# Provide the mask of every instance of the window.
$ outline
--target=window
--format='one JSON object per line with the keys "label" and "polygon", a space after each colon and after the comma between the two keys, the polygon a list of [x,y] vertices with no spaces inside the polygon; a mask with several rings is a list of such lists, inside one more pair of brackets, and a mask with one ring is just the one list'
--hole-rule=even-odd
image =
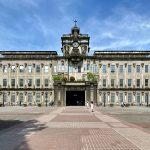
{"label": "window", "polygon": [[128,65],[128,73],[131,73],[132,66],[130,65]]}
{"label": "window", "polygon": [[32,79],[28,79],[28,87],[31,87],[32,85]]}
{"label": "window", "polygon": [[111,65],[111,73],[114,73],[115,71],[115,65]]}
{"label": "window", "polygon": [[87,70],[90,70],[90,64],[87,64]]}
{"label": "window", "polygon": [[145,93],[145,103],[147,103],[149,98],[149,94],[147,93]]}
{"label": "window", "polygon": [[14,87],[15,85],[15,79],[11,79],[11,87]]}
{"label": "window", "polygon": [[28,102],[31,103],[32,103],[32,93],[28,93]]}
{"label": "window", "polygon": [[36,93],[36,101],[37,103],[40,102],[40,95],[41,97],[40,93]]}
{"label": "window", "polygon": [[3,87],[7,87],[7,79],[3,79]]}
{"label": "window", "polygon": [[123,65],[119,65],[119,73],[123,73]]}
{"label": "window", "polygon": [[4,102],[7,102],[8,98],[7,100],[7,93],[3,93],[3,98]]}
{"label": "window", "polygon": [[24,72],[24,66],[22,65],[20,65],[20,73]]}
{"label": "window", "polygon": [[81,73],[81,66],[78,66],[78,73]]}
{"label": "window", "polygon": [[140,103],[140,98],[141,100],[140,93],[137,93],[136,96],[136,102],[139,103]]}
{"label": "window", "polygon": [[11,93],[11,103],[15,103],[15,93]]}
{"label": "window", "polygon": [[128,93],[128,103],[131,103],[132,101],[132,93]]}
{"label": "window", "polygon": [[140,65],[137,65],[136,68],[137,73],[140,73]]}
{"label": "window", "polygon": [[123,79],[120,79],[120,87],[123,87]]}
{"label": "window", "polygon": [[31,73],[32,71],[32,65],[28,65],[28,72]]}
{"label": "window", "polygon": [[145,65],[145,73],[148,73],[148,65]]}
{"label": "window", "polygon": [[19,101],[22,102],[23,102],[24,98],[23,93],[20,93],[19,96]]}
{"label": "window", "polygon": [[113,102],[114,104],[115,100],[115,93],[111,93],[111,102]]}
{"label": "window", "polygon": [[24,80],[23,79],[19,79],[19,86],[22,87],[24,86]]}
{"label": "window", "polygon": [[11,72],[13,72],[14,74],[15,70],[15,65],[12,65],[11,68]]}
{"label": "window", "polygon": [[39,73],[40,71],[40,65],[36,65],[36,72]]}
{"label": "window", "polygon": [[148,86],[148,79],[145,79],[145,86]]}
{"label": "window", "polygon": [[40,84],[40,79],[36,79],[36,86],[38,86],[39,88]]}
{"label": "window", "polygon": [[121,102],[125,101],[123,99],[123,93],[119,93],[119,98],[120,102]]}
{"label": "window", "polygon": [[103,87],[106,87],[106,79],[103,79]]}
{"label": "window", "polygon": [[137,79],[137,87],[140,87],[140,79]]}
{"label": "window", "polygon": [[102,65],[102,73],[106,73],[106,65]]}
{"label": "window", "polygon": [[132,79],[128,79],[128,87],[131,87],[132,85]]}
{"label": "window", "polygon": [[48,87],[48,79],[45,79],[45,87]]}
{"label": "window", "polygon": [[46,74],[47,72],[48,74],[49,69],[48,65],[45,65],[44,69]]}
{"label": "window", "polygon": [[7,71],[7,65],[3,65],[3,73],[7,73],[8,69]]}
{"label": "window", "polygon": [[111,87],[114,87],[115,85],[115,79],[111,79]]}

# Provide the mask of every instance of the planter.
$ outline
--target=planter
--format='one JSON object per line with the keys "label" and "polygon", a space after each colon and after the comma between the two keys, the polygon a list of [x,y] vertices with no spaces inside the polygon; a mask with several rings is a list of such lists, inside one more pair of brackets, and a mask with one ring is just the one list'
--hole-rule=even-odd
{"label": "planter", "polygon": [[115,105],[112,103],[110,103],[110,107],[113,107]]}
{"label": "planter", "polygon": [[40,103],[36,104],[39,106],[37,107],[41,107],[41,104]]}

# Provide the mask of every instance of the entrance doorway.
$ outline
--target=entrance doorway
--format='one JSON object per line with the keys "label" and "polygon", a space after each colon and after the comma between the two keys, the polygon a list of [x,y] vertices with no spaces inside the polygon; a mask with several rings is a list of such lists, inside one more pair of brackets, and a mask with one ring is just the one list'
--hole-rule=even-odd
{"label": "entrance doorway", "polygon": [[66,91],[66,106],[85,106],[85,91]]}

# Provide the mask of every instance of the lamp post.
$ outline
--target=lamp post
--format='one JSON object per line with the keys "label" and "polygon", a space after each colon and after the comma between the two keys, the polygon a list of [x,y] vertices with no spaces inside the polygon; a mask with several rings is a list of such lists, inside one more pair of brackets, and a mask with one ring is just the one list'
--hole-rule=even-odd
{"label": "lamp post", "polygon": [[104,94],[104,108],[105,106],[106,100],[105,93]]}
{"label": "lamp post", "polygon": [[45,93],[45,96],[46,106],[47,108],[47,93]]}

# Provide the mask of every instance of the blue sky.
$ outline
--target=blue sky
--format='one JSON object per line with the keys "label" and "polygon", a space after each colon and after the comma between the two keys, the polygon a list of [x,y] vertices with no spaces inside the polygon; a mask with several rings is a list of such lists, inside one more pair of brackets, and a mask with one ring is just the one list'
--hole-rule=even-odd
{"label": "blue sky", "polygon": [[0,0],[0,50],[55,50],[59,53],[61,53],[61,36],[66,33],[70,33],[71,28],[74,24],[74,20],[78,20],[77,25],[79,26],[82,33],[88,33],[91,38],[90,42],[91,52],[92,54],[94,50],[146,50],[150,49],[150,1],[148,0]]}

